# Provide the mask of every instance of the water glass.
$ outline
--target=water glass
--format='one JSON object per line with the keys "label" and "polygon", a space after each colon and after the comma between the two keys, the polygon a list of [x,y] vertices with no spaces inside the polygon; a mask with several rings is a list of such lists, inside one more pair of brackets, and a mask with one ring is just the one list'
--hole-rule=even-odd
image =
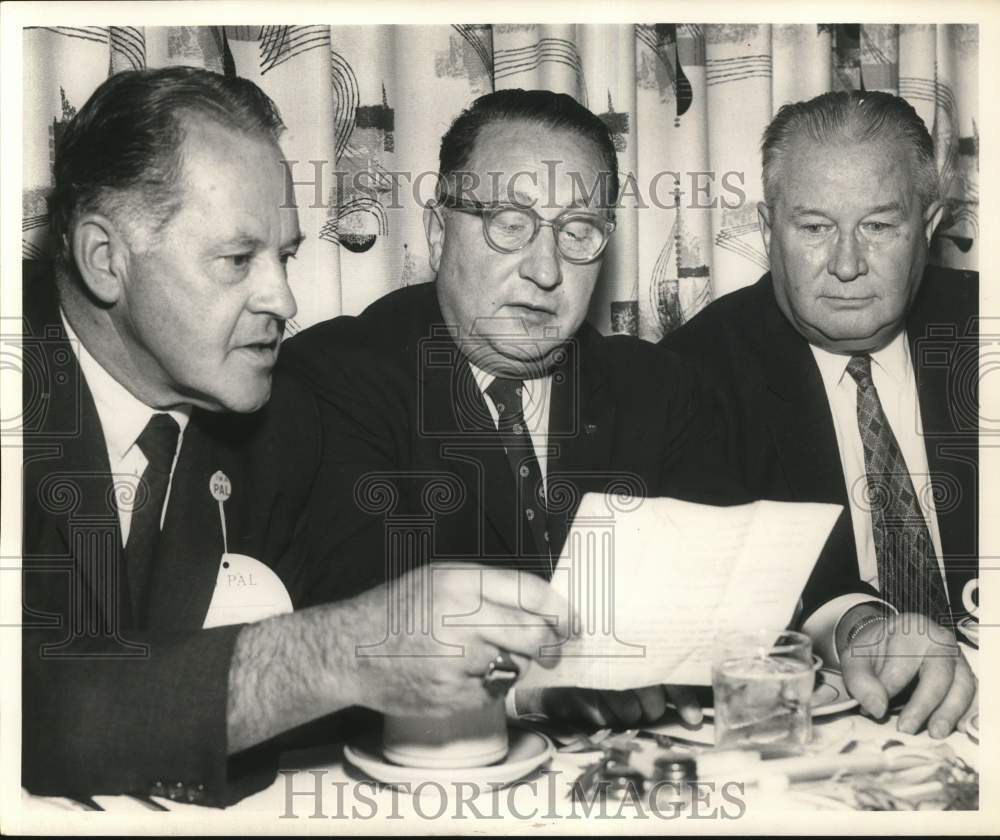
{"label": "water glass", "polygon": [[810,701],[815,680],[815,668],[810,637],[793,631],[760,629],[753,631],[728,634],[719,639],[712,665],[712,681],[714,694],[715,742],[719,747],[752,749],[756,746],[780,744],[795,747],[804,747],[812,737]]}

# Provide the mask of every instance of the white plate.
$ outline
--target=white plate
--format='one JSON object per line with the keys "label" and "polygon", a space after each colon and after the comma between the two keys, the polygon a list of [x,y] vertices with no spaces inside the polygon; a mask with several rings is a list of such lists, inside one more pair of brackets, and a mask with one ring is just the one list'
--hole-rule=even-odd
{"label": "white plate", "polygon": [[965,636],[965,638],[978,647],[979,643],[979,624],[977,620],[969,618],[964,620],[957,625],[957,629],[961,635]]}
{"label": "white plate", "polygon": [[[854,708],[859,705],[858,701],[849,695],[840,672],[829,668],[819,668],[817,675],[817,684],[811,699],[813,717],[820,717],[834,714]],[[702,710],[705,717],[710,718],[714,717],[714,708],[707,707]]]}
{"label": "white plate", "polygon": [[977,743],[980,742],[979,717],[979,713],[976,713],[967,721],[964,728],[967,735]]}
{"label": "white plate", "polygon": [[544,735],[511,725],[509,732],[510,747],[506,758],[501,762],[483,767],[451,768],[447,769],[406,767],[386,761],[382,752],[380,732],[370,732],[360,736],[344,747],[344,758],[376,780],[389,784],[403,784],[418,785],[423,782],[433,782],[439,784],[470,783],[485,786],[501,786],[510,784],[525,776],[548,760],[554,751],[553,743]]}

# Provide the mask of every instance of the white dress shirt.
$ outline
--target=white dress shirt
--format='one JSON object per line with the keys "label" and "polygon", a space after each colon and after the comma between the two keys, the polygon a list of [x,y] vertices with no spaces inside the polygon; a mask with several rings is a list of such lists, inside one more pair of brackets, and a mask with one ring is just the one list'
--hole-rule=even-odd
{"label": "white dress shirt", "polygon": [[[884,411],[897,441],[911,477],[920,507],[928,526],[940,570],[944,573],[941,544],[925,447],[915,378],[905,333],[900,333],[888,346],[871,354],[872,379]],[[861,579],[880,590],[871,513],[865,501],[867,484],[864,451],[856,414],[857,384],[846,369],[851,357],[831,353],[810,345],[819,367],[830,406],[850,504]]]}
{"label": "white dress shirt", "polygon": [[[127,545],[132,515],[132,506],[140,479],[148,463],[136,441],[153,415],[161,412],[144,404],[108,373],[86,349],[61,311],[62,322],[71,346],[77,358],[85,381],[93,397],[103,432],[113,481],[123,546]],[[186,406],[167,411],[179,425],[180,432],[160,521],[162,526],[170,494],[170,486],[191,408]]]}
{"label": "white dress shirt", "polygon": [[[524,421],[529,431],[536,458],[538,462],[544,488],[547,493],[547,473],[548,437],[551,384],[551,375],[536,379],[523,380],[522,402]],[[486,393],[496,376],[480,369],[470,362],[469,365],[477,384],[484,396],[495,426],[499,429],[499,414],[491,397]]]}
{"label": "white dress shirt", "polygon": [[[522,408],[525,424],[528,428],[536,458],[538,462],[544,488],[547,493],[547,471],[549,415],[550,411],[551,375],[537,379],[525,380],[522,395]],[[486,393],[496,376],[482,370],[470,362],[469,365],[475,380],[484,397],[495,426],[499,429],[499,413],[491,397]],[[507,691],[505,698],[505,709],[508,716],[514,718],[519,717],[516,698],[517,688]]]}
{"label": "white dress shirt", "polygon": [[[870,354],[872,379],[884,411],[898,443],[928,527],[940,571],[944,574],[943,557],[923,434],[916,383],[906,336],[902,331],[884,348]],[[864,450],[857,419],[857,384],[846,369],[851,356],[832,353],[810,344],[821,375],[831,412],[850,506],[860,578],[880,592],[871,512],[865,501],[867,484]],[[872,599],[859,595],[843,595],[820,607],[802,627],[813,639],[818,651],[829,661],[837,661],[831,640],[840,620],[852,607]]]}

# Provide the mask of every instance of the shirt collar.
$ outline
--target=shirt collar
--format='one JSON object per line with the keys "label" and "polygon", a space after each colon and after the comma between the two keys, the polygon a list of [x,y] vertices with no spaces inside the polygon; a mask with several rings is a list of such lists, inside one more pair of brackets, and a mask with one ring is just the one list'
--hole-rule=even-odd
{"label": "shirt collar", "polygon": [[[550,374],[540,378],[535,379],[523,380],[525,395],[529,404],[533,404],[542,398],[543,388],[551,379]],[[488,388],[496,378],[496,375],[484,371],[471,362],[468,362],[474,378],[481,392],[486,395]]]}
{"label": "shirt collar", "polygon": [[[879,368],[894,382],[898,384],[905,383],[909,374],[910,362],[905,332],[900,332],[883,348],[870,354],[873,364]],[[810,344],[811,349],[820,371],[826,390],[830,391],[839,385],[846,375],[846,368],[852,356],[834,353]]]}
{"label": "shirt collar", "polygon": [[[88,352],[71,327],[64,313],[60,308],[60,314],[64,329],[78,361],[87,385],[93,397],[103,431],[108,452],[112,467],[126,455],[153,415],[160,412],[139,400],[120,383]],[[182,406],[165,412],[174,418],[183,434],[190,416],[191,406]]]}

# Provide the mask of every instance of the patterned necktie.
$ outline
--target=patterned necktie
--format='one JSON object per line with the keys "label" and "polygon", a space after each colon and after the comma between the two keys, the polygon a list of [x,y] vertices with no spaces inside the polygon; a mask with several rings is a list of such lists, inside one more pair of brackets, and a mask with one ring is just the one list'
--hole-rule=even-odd
{"label": "patterned necktie", "polygon": [[151,417],[136,442],[148,461],[136,492],[129,534],[126,546],[127,574],[131,599],[133,619],[139,627],[144,623],[146,590],[155,560],[160,533],[160,523],[179,435],[179,425],[169,414],[159,413]]}
{"label": "patterned necktie", "polygon": [[[525,537],[530,531],[538,548],[532,549],[530,540],[521,539],[522,554],[550,553],[545,491],[539,464],[536,457],[530,434],[524,419],[522,397],[524,386],[523,381],[496,377],[486,390],[498,412],[498,431],[516,480],[518,491],[518,501],[523,511],[523,524],[529,531],[522,531]],[[541,570],[548,574],[552,569],[547,565]]]}
{"label": "patterned necktie", "polygon": [[865,355],[852,357],[846,369],[857,384],[857,416],[864,452],[868,492],[876,552],[880,590],[883,597],[900,611],[922,613],[941,623],[948,623],[948,604],[931,537],[906,464],[897,441],[886,417],[871,375],[871,357]]}

